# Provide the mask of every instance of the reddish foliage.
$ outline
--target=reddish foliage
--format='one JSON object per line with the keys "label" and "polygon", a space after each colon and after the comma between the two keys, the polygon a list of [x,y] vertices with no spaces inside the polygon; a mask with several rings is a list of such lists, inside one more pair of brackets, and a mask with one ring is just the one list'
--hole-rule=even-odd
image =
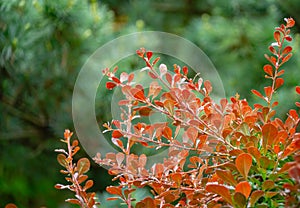
{"label": "reddish foliage", "polygon": [[[103,71],[110,80],[107,85],[108,90],[119,86],[126,98],[120,102],[126,109],[121,120],[114,120],[110,124],[103,124],[107,131],[112,131],[112,142],[119,147],[121,152],[117,153],[109,153],[103,158],[100,153],[94,158],[96,163],[110,167],[109,173],[120,181],[118,186],[107,187],[107,192],[115,196],[107,200],[121,200],[129,206],[133,206],[132,192],[137,188],[148,186],[153,194],[153,198],[148,197],[136,203],[136,207],[219,207],[223,206],[244,207],[254,207],[261,202],[269,206],[296,206],[300,203],[297,194],[300,190],[299,166],[300,134],[296,131],[300,121],[297,110],[290,110],[286,121],[276,118],[275,107],[280,104],[273,99],[273,95],[284,83],[283,78],[278,78],[285,73],[280,66],[291,58],[292,47],[284,46],[286,41],[291,41],[289,28],[296,24],[292,18],[287,18],[286,24],[276,28],[274,34],[275,42],[269,48],[273,56],[264,55],[270,63],[264,66],[263,70],[266,74],[266,78],[271,80],[271,85],[265,87],[263,93],[256,90],[251,91],[267,104],[256,104],[252,108],[245,99],[241,99],[238,94],[228,100],[224,98],[217,104],[210,96],[213,89],[210,82],[201,78],[189,79],[187,66],[181,69],[178,65],[174,65],[174,73],[169,73],[166,66],[162,63],[156,70],[157,57],[153,62],[153,53],[142,48],[137,51],[137,55],[145,61],[147,71],[150,78],[154,79],[150,85],[148,94],[142,85],[133,83],[133,75],[121,74],[119,79],[115,74],[117,69]],[[136,155],[131,152],[132,144],[140,144],[148,148],[154,148],[169,147],[169,153],[162,163],[156,163],[146,169],[147,155]],[[154,112],[158,112],[165,115],[169,118],[168,122],[147,123],[133,121],[139,117],[132,115],[148,116]],[[65,156],[61,154],[57,157],[59,162],[65,167],[68,163]],[[300,95],[300,87],[296,86],[296,92]],[[163,87],[168,90],[162,93]],[[82,166],[84,173],[87,169]],[[289,188],[289,192],[283,191]],[[93,184],[89,182],[88,187]],[[300,103],[295,104],[300,107]]]}

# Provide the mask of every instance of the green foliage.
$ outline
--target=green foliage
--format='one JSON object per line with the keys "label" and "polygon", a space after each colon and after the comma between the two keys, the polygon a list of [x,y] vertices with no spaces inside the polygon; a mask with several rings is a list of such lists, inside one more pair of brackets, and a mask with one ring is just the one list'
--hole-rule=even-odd
{"label": "green foliage", "polygon": [[50,207],[57,207],[57,201],[48,199],[59,198],[53,189],[53,183],[49,179],[60,181],[53,170],[56,166],[55,161],[49,156],[54,154],[48,150],[59,144],[53,138],[57,138],[62,129],[62,124],[72,126],[71,109],[71,98],[76,76],[84,62],[95,49],[112,37],[112,26],[113,14],[107,10],[105,6],[99,6],[96,2],[88,3],[88,1],[70,0],[55,1],[49,0],[42,1],[30,0],[0,1],[0,46],[1,50],[0,57],[0,107],[1,111],[0,136],[1,151],[0,176],[1,186],[0,191],[1,199],[0,206],[4,207],[3,203],[14,202],[20,207],[30,207],[46,205]]}

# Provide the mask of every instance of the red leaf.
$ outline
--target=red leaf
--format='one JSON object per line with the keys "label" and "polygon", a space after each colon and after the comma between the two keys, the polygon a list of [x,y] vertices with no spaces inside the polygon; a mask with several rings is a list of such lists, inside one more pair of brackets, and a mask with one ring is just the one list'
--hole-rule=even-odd
{"label": "red leaf", "polygon": [[279,31],[275,31],[274,34],[274,38],[277,42],[279,45],[280,41],[280,32]]}
{"label": "red leaf", "polygon": [[283,49],[282,54],[283,55],[290,53],[292,51],[292,47],[291,46],[287,46]]}
{"label": "red leaf", "polygon": [[265,65],[263,69],[264,69],[265,73],[272,77],[273,75],[273,67],[271,65],[267,64],[268,65]]}
{"label": "red leaf", "polygon": [[266,86],[268,87],[264,87],[264,89],[265,93],[268,98],[270,97],[273,91],[271,86]]}
{"label": "red leaf", "polygon": [[250,154],[246,153],[243,153],[241,154],[236,158],[235,163],[236,167],[241,174],[246,180],[250,169],[252,165],[252,156]]}
{"label": "red leaf", "polygon": [[92,187],[94,183],[93,182],[92,180],[88,180],[85,184],[85,185],[83,189],[84,191]]}
{"label": "red leaf", "polygon": [[278,77],[284,74],[285,71],[283,69],[279,71],[278,71],[277,75]]}
{"label": "red leaf", "polygon": [[293,27],[295,24],[295,22],[293,18],[284,18],[284,19],[286,22],[286,27]]}
{"label": "red leaf", "polygon": [[272,145],[274,142],[277,136],[278,132],[277,128],[272,124],[270,123],[268,123],[266,124],[262,127],[263,147],[266,152],[267,144]]}
{"label": "red leaf", "polygon": [[277,78],[275,82],[275,89],[277,89],[283,85],[284,84],[284,80],[281,78]]}
{"label": "red leaf", "polygon": [[112,77],[112,80],[116,83],[120,84],[122,82],[116,77]]}
{"label": "red leaf", "polygon": [[206,80],[205,82],[204,80],[204,86],[206,90],[206,91],[208,94],[212,91],[212,87],[210,81]]}
{"label": "red leaf", "polygon": [[172,77],[170,73],[166,73],[166,79],[171,87],[172,84]]}
{"label": "red leaf", "polygon": [[146,49],[142,48],[138,50],[136,50],[136,54],[141,57],[143,57],[145,52],[145,50]]}
{"label": "red leaf", "polygon": [[123,136],[123,134],[118,130],[114,130],[112,133],[112,137],[115,138],[119,138]]}
{"label": "red leaf", "polygon": [[152,63],[152,65],[155,65],[160,59],[160,57],[157,57]]}
{"label": "red leaf", "polygon": [[117,197],[108,197],[106,200],[108,201],[119,200],[121,198]]}
{"label": "red leaf", "polygon": [[164,127],[162,134],[163,136],[169,140],[173,139],[172,138],[172,131],[170,127],[166,126],[167,127]]}
{"label": "red leaf", "polygon": [[122,197],[122,191],[120,187],[111,186],[107,186],[109,187],[106,187],[106,191],[111,194],[117,195]]}
{"label": "red leaf", "polygon": [[132,82],[134,78],[134,74],[132,72],[130,75],[129,73],[128,79],[128,83]]}
{"label": "red leaf", "polygon": [[222,196],[223,199],[232,205],[232,200],[229,189],[222,185],[214,184],[210,184],[206,185],[206,191],[214,193],[219,195]]}
{"label": "red leaf", "polygon": [[136,99],[141,100],[145,100],[146,99],[143,91],[141,90],[135,90],[135,93],[133,95]]}
{"label": "red leaf", "polygon": [[157,79],[158,78],[157,75],[156,76],[153,72],[149,71],[148,74],[152,79]]}
{"label": "red leaf", "polygon": [[289,54],[285,56],[282,60],[281,64],[285,63],[286,62],[292,57],[292,53],[289,53]]}
{"label": "red leaf", "polygon": [[115,83],[111,82],[107,82],[106,84],[106,88],[110,90],[111,90],[117,85]]}
{"label": "red leaf", "polygon": [[251,92],[257,96],[263,99],[266,99],[264,97],[259,91],[252,89]]}
{"label": "red leaf", "polygon": [[285,39],[290,42],[291,40],[292,42],[292,37],[288,35],[289,36],[285,36]]}
{"label": "red leaf", "polygon": [[300,86],[296,86],[296,88],[295,89],[298,94],[300,94]]}
{"label": "red leaf", "polygon": [[80,201],[77,199],[67,199],[64,201],[74,204],[81,205]]}
{"label": "red leaf", "polygon": [[120,139],[112,138],[112,141],[114,144],[122,149],[124,149],[123,143]]}
{"label": "red leaf", "polygon": [[148,51],[146,54],[146,55],[148,59],[149,60],[150,60],[153,54],[151,51]]}
{"label": "red leaf", "polygon": [[270,52],[274,54],[274,55],[277,54],[277,53],[274,47],[273,46],[269,46],[269,48]]}
{"label": "red leaf", "polygon": [[184,74],[187,75],[188,73],[188,67],[184,66],[183,69],[182,69]]}
{"label": "red leaf", "polygon": [[246,198],[247,200],[251,192],[251,186],[247,181],[243,181],[241,182],[236,186],[235,191],[235,192],[239,192],[243,194]]}
{"label": "red leaf", "polygon": [[181,184],[182,180],[182,174],[180,173],[174,173],[170,175],[172,180],[179,186]]}

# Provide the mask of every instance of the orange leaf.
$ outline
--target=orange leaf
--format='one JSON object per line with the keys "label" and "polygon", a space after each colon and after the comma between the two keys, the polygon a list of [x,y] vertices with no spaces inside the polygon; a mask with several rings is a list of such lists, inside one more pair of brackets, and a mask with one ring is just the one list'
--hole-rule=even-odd
{"label": "orange leaf", "polygon": [[271,65],[267,64],[266,64],[263,69],[264,69],[265,73],[271,76],[272,78],[273,74],[273,69]]}
{"label": "orange leaf", "polygon": [[235,163],[236,167],[241,174],[246,180],[250,169],[252,165],[252,156],[250,154],[246,153],[243,153],[241,154],[236,158]]}
{"label": "orange leaf", "polygon": [[214,193],[219,195],[222,196],[223,199],[232,205],[232,200],[229,189],[222,185],[214,184],[210,184],[206,185],[206,191]]}
{"label": "orange leaf", "polygon": [[232,185],[236,185],[237,183],[232,174],[230,170],[216,170],[216,173],[219,178],[228,183]]}
{"label": "orange leaf", "polygon": [[88,180],[85,184],[84,188],[83,189],[84,191],[92,187],[94,183],[93,180]]}
{"label": "orange leaf", "polygon": [[290,53],[292,51],[292,47],[291,46],[287,46],[283,49],[282,54],[283,55]]}
{"label": "orange leaf", "polygon": [[136,90],[135,94],[134,92],[133,95],[134,97],[139,100],[145,100],[145,96],[143,91],[141,90]]}
{"label": "orange leaf", "polygon": [[278,42],[276,43],[280,43],[280,32],[279,31],[275,31],[274,34],[274,39]]}
{"label": "orange leaf", "polygon": [[281,78],[277,78],[275,82],[275,89],[277,89],[283,85],[284,84],[284,80]]}
{"label": "orange leaf", "polygon": [[268,98],[270,97],[273,91],[271,86],[266,86],[268,87],[264,87],[264,89],[265,93]]}
{"label": "orange leaf", "polygon": [[112,137],[115,138],[119,138],[123,136],[123,134],[118,130],[114,130],[112,133]]}
{"label": "orange leaf", "polygon": [[266,124],[262,127],[263,145],[263,147],[266,152],[267,144],[272,145],[274,142],[277,136],[278,132],[277,128],[272,124],[270,123],[268,123]]}
{"label": "orange leaf", "polygon": [[247,200],[251,192],[251,186],[247,181],[243,181],[241,182],[236,186],[235,191],[235,192],[239,192],[243,194],[246,198]]}
{"label": "orange leaf", "polygon": [[107,186],[109,187],[106,187],[106,191],[111,194],[117,195],[122,197],[122,191],[120,187],[111,186]]}
{"label": "orange leaf", "polygon": [[257,96],[263,99],[266,99],[264,97],[259,91],[252,89],[251,92]]}
{"label": "orange leaf", "polygon": [[292,53],[289,53],[289,54],[285,56],[282,60],[281,64],[285,63],[286,62],[292,57]]}
{"label": "orange leaf", "polygon": [[172,131],[170,127],[166,126],[165,128],[164,126],[163,133],[162,131],[163,136],[169,140],[173,139],[172,138]]}

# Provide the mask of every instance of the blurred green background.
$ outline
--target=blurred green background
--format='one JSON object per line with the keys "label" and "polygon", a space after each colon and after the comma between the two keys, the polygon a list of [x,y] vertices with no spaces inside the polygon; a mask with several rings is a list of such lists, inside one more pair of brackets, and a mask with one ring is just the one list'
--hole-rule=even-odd
{"label": "blurred green background", "polygon": [[[210,58],[216,67],[222,79],[228,97],[238,93],[252,103],[260,101],[250,93],[251,88],[262,89],[265,83],[262,67],[266,62],[263,54],[268,53],[267,48],[272,41],[274,27],[282,23],[284,17],[293,17],[296,21],[296,27],[292,29],[294,39],[293,46],[295,51],[292,60],[286,65],[285,84],[276,98],[284,105],[277,109],[279,117],[285,117],[288,108],[293,108],[296,97],[294,86],[299,85],[300,55],[299,49],[300,43],[300,5],[298,0],[264,0],[231,0],[227,1],[217,0],[169,0],[163,1],[155,0],[131,1],[103,0],[0,0],[0,151],[0,208],[11,201],[21,207],[71,207],[64,203],[64,199],[71,196],[70,192],[55,190],[53,186],[57,183],[64,183],[63,175],[59,173],[60,167],[57,163],[54,149],[64,147],[59,141],[65,128],[73,129],[71,109],[72,91],[78,72],[88,57],[101,45],[121,35],[138,31],[153,30],[169,32],[179,35],[198,45]],[[108,195],[103,191],[112,178],[102,169],[93,164],[92,171],[88,174],[96,183],[93,190],[99,192],[99,198],[104,199]],[[109,104],[96,102],[97,119],[103,121],[111,119]],[[135,70],[140,61],[133,63],[132,59],[124,64],[128,70]],[[108,91],[100,91],[97,100],[110,100]],[[102,200],[102,207],[118,207],[118,203],[107,203]],[[140,192],[138,198],[146,194]],[[86,156],[83,150],[80,156]]]}

